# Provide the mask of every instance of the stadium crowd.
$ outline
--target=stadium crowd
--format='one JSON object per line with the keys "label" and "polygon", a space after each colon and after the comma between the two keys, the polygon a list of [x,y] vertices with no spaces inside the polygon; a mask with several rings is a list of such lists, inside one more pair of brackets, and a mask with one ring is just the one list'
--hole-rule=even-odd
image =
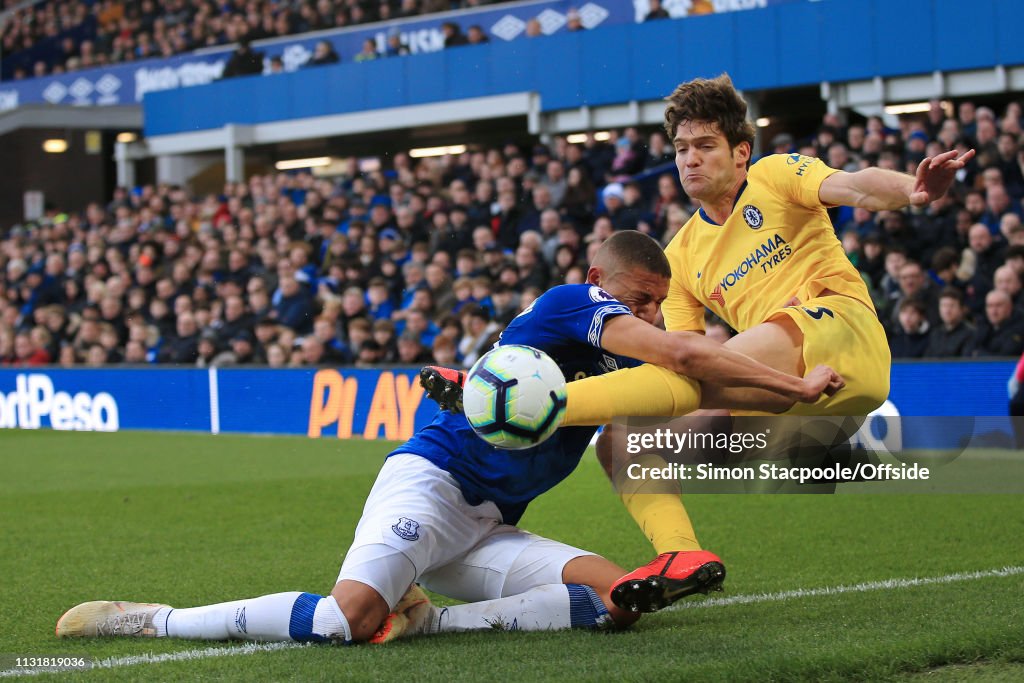
{"label": "stadium crowd", "polygon": [[[469,365],[492,344],[504,326],[550,285],[584,282],[589,254],[614,230],[636,228],[666,243],[695,210],[678,186],[671,148],[661,130],[644,135],[633,128],[574,145],[557,136],[550,146],[472,150],[458,156],[413,159],[399,152],[380,170],[361,172],[351,159],[352,173],[327,180],[304,172],[255,175],[246,183],[228,184],[220,196],[191,197],[183,188],[167,186],[118,189],[109,203],[93,203],[81,211],[49,210],[42,220],[0,231],[0,363],[7,365],[142,363],[206,365],[377,365],[387,363]],[[832,115],[806,140],[781,132],[770,141],[771,152],[820,156],[832,166],[849,170],[871,165],[912,172],[922,157],[950,148],[976,147],[979,152],[948,196],[923,210],[875,213],[839,207],[832,212],[838,238],[868,285],[889,333],[894,357],[1013,356],[1024,352],[1024,225],[1020,222],[1024,184],[1020,105],[1012,102],[999,118],[991,109],[964,102],[952,117],[936,102],[928,116],[902,118],[898,129],[887,129],[878,117],[844,126]],[[707,333],[722,340],[731,332],[710,316]]]}
{"label": "stadium crowd", "polygon": [[[155,57],[169,57],[204,48],[273,38],[493,4],[502,0],[309,0],[293,3],[259,0],[216,3],[205,0],[96,0],[53,0],[16,11],[3,26],[2,53],[6,61],[16,66],[12,78],[36,77]],[[470,26],[464,34],[460,24],[450,21],[442,25],[446,47],[487,41],[487,36],[479,26]],[[332,63],[342,60],[324,40],[309,65]],[[401,42],[397,30],[392,30],[383,57],[409,53]],[[540,35],[540,25],[535,18],[527,27],[526,35]],[[582,28],[578,14],[571,12],[567,29]],[[346,59],[365,61],[366,55],[348,55]],[[258,69],[247,73],[262,73],[262,57]]]}

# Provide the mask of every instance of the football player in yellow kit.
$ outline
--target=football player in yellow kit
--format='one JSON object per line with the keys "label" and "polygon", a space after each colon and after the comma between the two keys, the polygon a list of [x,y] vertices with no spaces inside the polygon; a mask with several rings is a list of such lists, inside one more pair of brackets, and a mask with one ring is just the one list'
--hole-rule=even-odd
{"label": "football player in yellow kit", "polygon": [[[955,150],[922,160],[915,177],[873,167],[852,173],[831,169],[818,159],[794,154],[768,156],[750,165],[755,129],[746,117],[747,106],[727,75],[682,83],[669,98],[664,125],[675,146],[678,175],[687,195],[701,206],[665,249],[673,271],[668,296],[662,307],[667,330],[684,334],[703,333],[705,306],[740,332],[725,345],[782,372],[800,376],[819,365],[830,365],[847,383],[844,389],[810,404],[795,403],[777,394],[758,389],[701,383],[651,364],[568,383],[566,425],[604,424],[617,416],[681,416],[703,407],[809,415],[865,415],[885,401],[889,390],[890,353],[885,335],[863,281],[836,238],[826,208],[845,204],[875,211],[925,205],[947,193],[957,171],[974,155],[973,149],[958,157]],[[612,596],[621,607],[645,611],[657,609],[704,586],[707,567],[721,561],[713,554],[701,549],[679,496],[668,493],[642,493],[641,486],[620,492],[625,505],[660,554],[653,562],[621,578]]]}

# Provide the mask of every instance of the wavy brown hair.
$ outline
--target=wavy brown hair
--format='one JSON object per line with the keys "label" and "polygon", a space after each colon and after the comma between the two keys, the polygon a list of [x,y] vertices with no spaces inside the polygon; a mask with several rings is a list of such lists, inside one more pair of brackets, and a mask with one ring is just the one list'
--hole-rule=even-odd
{"label": "wavy brown hair", "polygon": [[684,121],[698,121],[715,123],[726,138],[731,149],[745,141],[753,145],[756,130],[753,124],[747,120],[747,104],[736,90],[729,76],[725,73],[713,79],[699,78],[680,84],[670,96],[665,99],[669,102],[665,114],[665,129],[670,139],[674,139],[677,127]]}

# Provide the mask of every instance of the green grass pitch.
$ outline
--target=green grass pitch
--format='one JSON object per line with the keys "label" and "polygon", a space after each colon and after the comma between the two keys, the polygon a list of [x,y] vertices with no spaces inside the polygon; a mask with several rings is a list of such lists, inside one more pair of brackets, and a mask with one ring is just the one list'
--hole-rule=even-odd
{"label": "green grass pitch", "polygon": [[[702,608],[695,597],[686,606],[646,617],[628,632],[491,633],[455,634],[412,639],[385,647],[304,647],[213,658],[207,657],[41,676],[71,680],[382,680],[386,681],[579,680],[636,681],[669,680],[1021,680],[1024,673],[1024,574],[1020,570],[916,585],[871,583],[892,579],[934,578],[1024,565],[1024,498],[1005,495],[840,495],[830,496],[702,495],[686,499],[704,546],[721,554],[729,570],[725,591]],[[86,656],[95,659],[237,647],[241,644],[146,639],[59,641],[52,635],[56,619],[68,607],[91,598],[159,601],[183,607],[288,590],[329,591],[369,488],[389,445],[375,442],[141,433],[93,434],[0,431],[0,578],[0,669],[11,666],[11,656]],[[537,533],[594,550],[629,568],[649,560],[652,551],[612,492],[593,458],[587,455],[575,475],[533,504],[522,525]],[[872,588],[821,595],[812,589],[861,584]],[[776,592],[775,598],[721,604],[716,600]]]}

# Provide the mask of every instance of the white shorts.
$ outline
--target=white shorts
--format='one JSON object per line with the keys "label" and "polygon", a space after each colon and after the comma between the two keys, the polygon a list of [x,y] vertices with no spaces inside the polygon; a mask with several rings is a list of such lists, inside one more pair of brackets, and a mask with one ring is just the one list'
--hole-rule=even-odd
{"label": "white shorts", "polygon": [[536,586],[562,582],[562,569],[571,560],[591,553],[535,535],[503,522],[497,506],[488,500],[477,506],[468,505],[456,481],[447,473],[425,459],[413,454],[400,454],[387,458],[367,499],[351,545],[342,564],[338,580],[354,580],[373,587],[393,608],[414,580],[434,591],[462,601],[488,600],[521,593]]}

